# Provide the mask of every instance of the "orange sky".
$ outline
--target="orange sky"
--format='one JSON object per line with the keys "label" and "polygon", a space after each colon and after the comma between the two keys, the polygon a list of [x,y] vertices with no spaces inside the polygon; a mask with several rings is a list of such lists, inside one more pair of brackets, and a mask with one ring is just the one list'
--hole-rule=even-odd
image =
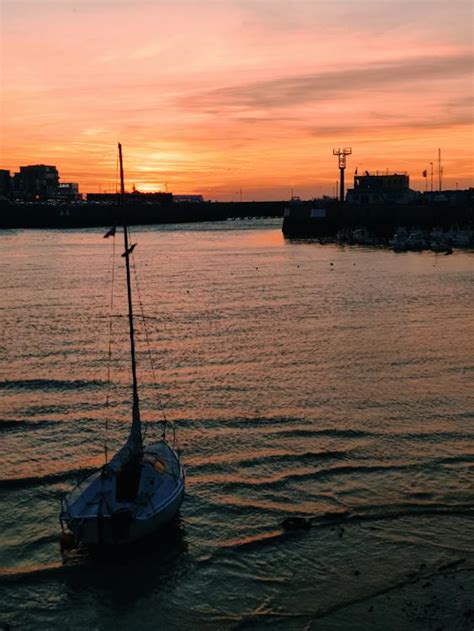
{"label": "orange sky", "polygon": [[238,199],[240,187],[244,199],[282,199],[293,193],[306,197],[332,193],[338,170],[332,147],[352,146],[346,178],[350,184],[355,169],[408,171],[414,188],[425,188],[421,172],[437,159],[437,148],[442,147],[445,187],[474,186],[473,81],[473,6],[470,0],[271,0],[52,0],[0,0],[1,54],[0,167],[16,171],[20,165],[41,163],[57,165],[62,181],[78,181],[82,193],[115,188],[117,140],[123,143],[127,185],[146,191],[166,188],[175,193],[200,193],[210,199]]}

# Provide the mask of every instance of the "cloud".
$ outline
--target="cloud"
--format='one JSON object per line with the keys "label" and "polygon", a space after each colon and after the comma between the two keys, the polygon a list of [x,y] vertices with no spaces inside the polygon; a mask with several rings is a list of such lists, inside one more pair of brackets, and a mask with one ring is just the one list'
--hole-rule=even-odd
{"label": "cloud", "polygon": [[[425,130],[446,129],[452,127],[472,126],[473,121],[472,116],[459,114],[458,116],[451,116],[445,115],[435,118],[431,117],[427,118],[420,117],[418,118],[408,117],[404,119],[400,119],[400,117],[393,117],[387,118],[386,122],[373,124],[373,117],[366,123],[357,122],[351,125],[329,125],[311,126],[306,128],[307,132],[311,135],[322,138],[326,137],[330,138],[339,137],[352,137],[361,135],[370,136],[370,140],[373,141],[374,137],[382,133],[389,133],[395,131],[399,132],[404,131],[407,133],[414,130],[424,131]],[[381,121],[381,116],[377,118]]]}
{"label": "cloud", "polygon": [[421,83],[438,80],[446,80],[473,73],[473,56],[467,53],[444,58],[436,57],[424,57],[349,69],[301,75],[286,76],[278,79],[255,82],[204,92],[179,102],[183,108],[203,108],[215,112],[223,109],[240,111],[245,110],[292,107],[311,102],[321,102],[350,95],[355,91],[362,90],[366,91],[400,87],[416,83],[419,90]]}

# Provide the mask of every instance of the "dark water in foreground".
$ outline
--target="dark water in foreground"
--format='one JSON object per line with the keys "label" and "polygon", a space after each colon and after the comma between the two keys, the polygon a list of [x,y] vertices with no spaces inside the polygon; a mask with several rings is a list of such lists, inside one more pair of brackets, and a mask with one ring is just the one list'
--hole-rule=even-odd
{"label": "dark water in foreground", "polygon": [[[109,446],[112,451],[125,439],[130,412],[125,317],[114,317],[111,405],[106,411],[111,245],[96,230],[1,232],[2,332],[0,528],[2,533],[0,621],[19,629],[173,629],[408,630],[474,628],[473,423],[474,330],[473,317],[474,254],[460,251],[451,256],[285,242],[276,223],[230,223],[222,224],[138,229],[136,258],[157,387],[148,365],[144,327],[139,326],[143,416],[148,420],[147,439],[159,432],[157,397],[163,402],[168,418],[175,421],[189,479],[180,524],[145,550],[117,560],[92,560],[81,550],[62,559],[58,544],[59,497],[74,484],[83,469],[102,465],[105,418],[109,418]],[[315,525],[307,532],[284,533],[278,524],[291,515],[315,516]],[[124,313],[123,269],[116,269],[115,314]]]}

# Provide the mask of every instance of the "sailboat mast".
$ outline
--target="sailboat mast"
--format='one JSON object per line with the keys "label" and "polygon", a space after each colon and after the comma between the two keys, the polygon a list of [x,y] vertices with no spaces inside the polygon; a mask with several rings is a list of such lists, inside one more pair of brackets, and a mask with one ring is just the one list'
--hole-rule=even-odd
{"label": "sailboat mast", "polygon": [[[132,428],[130,437],[137,448],[142,448],[142,443],[141,429],[139,405],[136,365],[133,314],[130,266],[130,249],[127,226],[125,219],[125,211],[124,209],[123,222],[123,229],[125,252],[124,252],[126,272],[128,303],[129,328],[132,374],[133,402],[133,413]],[[125,192],[122,153],[122,146],[118,142],[120,174],[120,197],[123,203]]]}

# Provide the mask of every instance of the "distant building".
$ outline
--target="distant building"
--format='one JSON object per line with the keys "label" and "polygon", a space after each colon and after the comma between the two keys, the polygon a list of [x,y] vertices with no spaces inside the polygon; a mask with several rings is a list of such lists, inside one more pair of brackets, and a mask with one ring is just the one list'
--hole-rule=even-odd
{"label": "distant building", "polygon": [[79,185],[76,183],[59,183],[57,190],[54,196],[55,199],[60,201],[67,202],[78,201],[83,198],[79,192]]}
{"label": "distant building", "polygon": [[0,169],[0,196],[4,197],[8,197],[10,195],[11,187],[11,178],[9,170]]}
{"label": "distant building", "polygon": [[173,202],[179,203],[183,202],[190,203],[202,203],[204,200],[202,195],[196,194],[194,195],[173,195]]}
{"label": "distant building", "polygon": [[421,196],[419,193],[409,188],[409,177],[406,173],[399,174],[397,173],[371,174],[367,170],[364,175],[354,175],[354,188],[347,190],[346,201],[356,204],[370,204],[387,203],[406,204],[411,203]]}
{"label": "distant building", "polygon": [[41,165],[20,166],[20,172],[15,174],[13,178],[13,192],[15,197],[28,201],[45,201],[54,197],[57,192],[59,184],[59,175],[55,166]]}
{"label": "distant building", "polygon": [[[169,203],[172,201],[173,197],[172,193],[161,192],[143,193],[136,191],[124,194],[124,202],[127,204],[142,204]],[[118,193],[87,193],[87,202],[116,204],[120,197]]]}

